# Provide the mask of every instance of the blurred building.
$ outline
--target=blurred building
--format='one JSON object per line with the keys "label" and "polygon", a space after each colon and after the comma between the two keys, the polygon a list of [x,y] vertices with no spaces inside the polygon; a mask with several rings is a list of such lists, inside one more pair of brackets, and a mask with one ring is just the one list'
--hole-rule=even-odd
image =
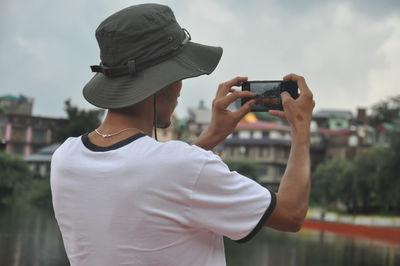
{"label": "blurred building", "polygon": [[350,125],[350,121],[353,119],[353,115],[351,111],[346,110],[328,109],[322,109],[324,110],[320,110],[313,114],[313,119],[317,124],[319,128],[324,128],[332,130],[335,130],[348,129]]}
{"label": "blurred building", "polygon": [[19,96],[5,95],[0,98],[0,151],[16,155],[29,155],[36,152],[40,149],[53,143],[54,133],[57,129],[63,126],[67,121],[67,119],[59,119],[44,117],[32,116],[32,111],[33,99],[21,95]]}
{"label": "blurred building", "polygon": [[10,114],[0,114],[0,151],[16,155],[29,155],[36,152],[40,149],[53,143],[54,135],[56,130],[64,125],[67,121],[67,119],[58,119],[26,115]]}
{"label": "blurred building", "polygon": [[37,175],[37,176],[42,177],[50,176],[50,168],[51,160],[52,156],[55,151],[61,144],[60,143],[56,143],[49,146],[47,146],[39,150],[35,153],[30,155],[25,156],[24,159],[28,164],[31,171]]}
{"label": "blurred building", "polygon": [[369,150],[375,146],[375,129],[369,125],[366,113],[366,109],[359,108],[355,117],[351,112],[343,110],[323,110],[318,112],[313,115],[313,118],[316,122],[318,126],[318,131],[323,138],[326,152],[324,159],[328,160],[336,158],[353,159],[354,157],[362,152]]}
{"label": "blurred building", "polygon": [[8,94],[9,95],[4,95],[0,97],[0,114],[14,114],[27,115],[31,115],[32,113],[33,103],[33,99],[27,97],[23,95],[16,96]]}
{"label": "blurred building", "polygon": [[212,110],[205,106],[204,102],[205,101],[201,100],[197,108],[190,108],[188,111],[189,116],[187,124],[188,130],[188,137],[187,141],[192,142],[199,137],[202,132],[208,127],[211,121],[212,114]]}
{"label": "blurred building", "polygon": [[[267,185],[272,188],[277,188],[285,171],[289,156],[291,144],[290,126],[285,125],[274,122],[265,122],[263,121],[249,122],[254,120],[254,114],[249,114],[242,123],[241,121],[232,134],[223,142],[221,156],[227,160],[249,160],[257,163],[261,171],[259,179],[260,183]],[[320,163],[324,156],[323,144],[318,132],[313,132],[312,135],[311,153],[312,167]]]}

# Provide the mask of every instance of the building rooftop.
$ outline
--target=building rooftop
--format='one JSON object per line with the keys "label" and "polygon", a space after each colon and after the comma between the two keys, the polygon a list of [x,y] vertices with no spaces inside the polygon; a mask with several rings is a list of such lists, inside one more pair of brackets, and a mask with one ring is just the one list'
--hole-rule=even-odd
{"label": "building rooftop", "polygon": [[290,131],[290,127],[288,126],[272,122],[258,121],[257,122],[251,123],[241,122],[237,125],[236,129],[241,130],[257,130],[266,131],[273,130],[286,131]]}
{"label": "building rooftop", "polygon": [[258,139],[251,138],[247,139],[235,138],[227,138],[229,139],[225,139],[223,143],[226,145],[226,144],[239,145],[278,145],[285,146],[289,147],[291,145],[291,141],[289,140],[275,139],[266,138]]}
{"label": "building rooftop", "polygon": [[8,94],[0,96],[0,99],[5,99],[14,100],[18,100],[21,99],[17,96],[12,95]]}
{"label": "building rooftop", "polygon": [[323,134],[326,135],[347,135],[353,132],[353,130],[349,129],[332,129],[324,128],[320,128],[319,127],[318,132]]}
{"label": "building rooftop", "polygon": [[400,131],[400,125],[396,124],[386,123],[384,123],[377,127],[377,129],[379,132],[391,132],[395,131],[396,132]]}
{"label": "building rooftop", "polygon": [[56,150],[61,144],[60,143],[56,143],[49,146],[47,146],[39,150],[37,153],[29,155],[24,157],[24,160],[28,162],[50,162],[53,154]]}
{"label": "building rooftop", "polygon": [[[245,145],[243,146],[249,145],[264,146],[268,145],[277,146],[290,147],[291,145],[291,140],[280,139],[262,138],[261,139],[249,138],[245,139],[241,138],[228,138],[223,141],[223,145]],[[312,143],[311,148],[313,150],[323,150],[325,146],[321,143]]]}
{"label": "building rooftop", "polygon": [[347,110],[343,110],[327,109],[322,109],[313,114],[313,118],[339,118],[352,119],[353,117],[353,115],[351,111]]}
{"label": "building rooftop", "polygon": [[23,102],[28,102],[32,101],[32,99],[21,94],[18,96],[17,96],[10,94],[6,94],[1,96],[0,95],[0,100],[3,99],[18,101]]}

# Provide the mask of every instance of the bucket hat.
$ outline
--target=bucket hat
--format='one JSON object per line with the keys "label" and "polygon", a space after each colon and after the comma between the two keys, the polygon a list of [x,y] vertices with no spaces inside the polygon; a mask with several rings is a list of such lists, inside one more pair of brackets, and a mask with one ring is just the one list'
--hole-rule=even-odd
{"label": "bucket hat", "polygon": [[105,19],[96,30],[96,36],[100,49],[101,64],[91,66],[92,71],[96,73],[83,89],[83,94],[86,100],[97,107],[109,109],[120,108],[133,105],[154,94],[161,89],[177,81],[205,74],[210,74],[216,67],[222,55],[222,48],[204,45],[192,42],[189,32],[179,26],[171,9],[167,6],[155,4],[144,4],[128,7],[118,12]]}

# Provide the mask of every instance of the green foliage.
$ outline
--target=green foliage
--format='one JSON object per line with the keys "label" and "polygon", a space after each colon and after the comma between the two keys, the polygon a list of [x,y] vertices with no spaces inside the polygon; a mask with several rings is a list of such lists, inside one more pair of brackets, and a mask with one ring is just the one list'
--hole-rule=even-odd
{"label": "green foliage", "polygon": [[350,166],[349,162],[343,159],[335,159],[326,162],[326,163],[318,165],[312,177],[312,189],[310,198],[311,202],[317,202],[323,205],[331,205],[336,203],[337,196],[340,191],[342,191],[342,187],[346,185],[344,182],[346,178]]}
{"label": "green foliage", "polygon": [[396,95],[398,96],[393,97],[386,101],[383,101],[379,103],[374,105],[372,108],[372,113],[369,118],[370,122],[371,125],[375,127],[380,125],[383,123],[392,123],[397,121],[395,120],[399,120],[400,116],[400,95]]}
{"label": "green foliage", "polygon": [[382,154],[381,159],[380,157],[381,163],[379,170],[380,180],[378,184],[378,188],[380,192],[377,196],[377,200],[383,203],[381,207],[385,211],[392,212],[394,211],[398,214],[400,214],[400,153],[400,132],[392,133],[390,140],[390,147],[386,153]]}
{"label": "green foliage", "polygon": [[341,203],[347,207],[347,211],[351,213],[387,213],[400,214],[400,133],[392,135],[390,148],[386,149],[376,149],[362,153],[355,157],[353,161],[347,161],[344,159],[334,159],[318,166],[313,175],[311,196],[310,199],[312,203],[329,207],[334,207]]}
{"label": "green foliage", "polygon": [[50,181],[49,177],[45,177],[45,178],[36,179],[32,181],[30,185],[30,189],[24,191],[24,201],[32,204],[40,206],[51,207],[52,205],[52,198],[51,194]]}
{"label": "green foliage", "polygon": [[15,192],[18,186],[23,186],[31,180],[32,176],[31,172],[29,170],[27,163],[21,159],[4,153],[0,153],[0,205],[7,205],[11,204],[15,195]]}
{"label": "green foliage", "polygon": [[254,113],[258,120],[262,121],[273,122],[277,121],[278,119],[278,118],[271,115],[267,112],[254,112]]}
{"label": "green foliage", "polygon": [[237,160],[226,160],[225,162],[231,171],[235,171],[239,173],[256,181],[258,179],[260,171],[259,166],[254,162],[245,160],[241,161]]}
{"label": "green foliage", "polygon": [[27,163],[20,158],[4,153],[0,153],[0,206],[9,206],[13,204],[29,204],[51,206],[51,198],[50,181],[49,177],[41,178],[35,178],[34,174],[30,171]]}
{"label": "green foliage", "polygon": [[63,141],[69,137],[76,137],[93,130],[99,126],[101,122],[101,118],[105,110],[81,110],[77,107],[72,105],[70,100],[65,100],[65,110],[68,116],[68,123],[63,127],[56,131],[56,141]]}

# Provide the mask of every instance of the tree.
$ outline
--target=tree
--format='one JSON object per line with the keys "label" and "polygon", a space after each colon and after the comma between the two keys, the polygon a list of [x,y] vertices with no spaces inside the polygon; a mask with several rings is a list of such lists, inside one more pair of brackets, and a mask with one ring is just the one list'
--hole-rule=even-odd
{"label": "tree", "polygon": [[101,118],[104,114],[104,110],[99,109],[95,110],[81,110],[77,107],[72,105],[69,99],[65,101],[65,110],[68,116],[68,120],[67,124],[63,127],[56,130],[56,141],[63,141],[71,136],[76,137],[93,130],[99,126],[101,122]]}
{"label": "tree", "polygon": [[369,118],[370,122],[371,125],[375,127],[380,125],[383,123],[393,123],[400,118],[400,95],[397,95],[385,101],[381,101],[380,103],[376,104],[372,107],[372,113]]}
{"label": "tree", "polygon": [[337,159],[331,160],[319,165],[315,171],[312,178],[311,202],[318,205],[334,207],[339,203],[343,203],[346,206],[349,213],[385,213],[400,214],[400,132],[392,134],[391,140],[389,148],[379,148],[359,154],[351,162],[344,159]]}
{"label": "tree", "polygon": [[24,187],[29,183],[32,178],[32,174],[29,169],[27,163],[21,159],[4,153],[0,153],[0,205],[10,205],[13,201],[16,192],[19,188]]}
{"label": "tree", "polygon": [[382,211],[394,213],[398,215],[400,212],[400,149],[400,132],[395,132],[391,134],[390,143],[390,148],[386,149],[386,153],[382,155],[381,160],[381,164],[379,168],[379,177],[378,188],[379,194],[377,195],[377,199],[380,203],[380,207]]}
{"label": "tree", "polygon": [[310,198],[311,202],[318,205],[329,206],[334,206],[338,203],[340,199],[350,205],[352,204],[351,200],[352,198],[347,195],[343,193],[346,187],[351,186],[347,177],[351,166],[349,162],[342,158],[338,158],[326,162],[322,164],[318,165],[312,177],[312,188]]}
{"label": "tree", "polygon": [[382,202],[378,201],[378,196],[381,192],[378,185],[382,178],[380,171],[384,162],[383,160],[388,152],[387,150],[379,149],[376,149],[357,155],[351,165],[351,170],[347,178],[351,178],[352,187],[348,188],[349,194],[348,196],[353,198],[353,205],[348,210],[353,213],[363,213],[365,214],[379,211]]}

